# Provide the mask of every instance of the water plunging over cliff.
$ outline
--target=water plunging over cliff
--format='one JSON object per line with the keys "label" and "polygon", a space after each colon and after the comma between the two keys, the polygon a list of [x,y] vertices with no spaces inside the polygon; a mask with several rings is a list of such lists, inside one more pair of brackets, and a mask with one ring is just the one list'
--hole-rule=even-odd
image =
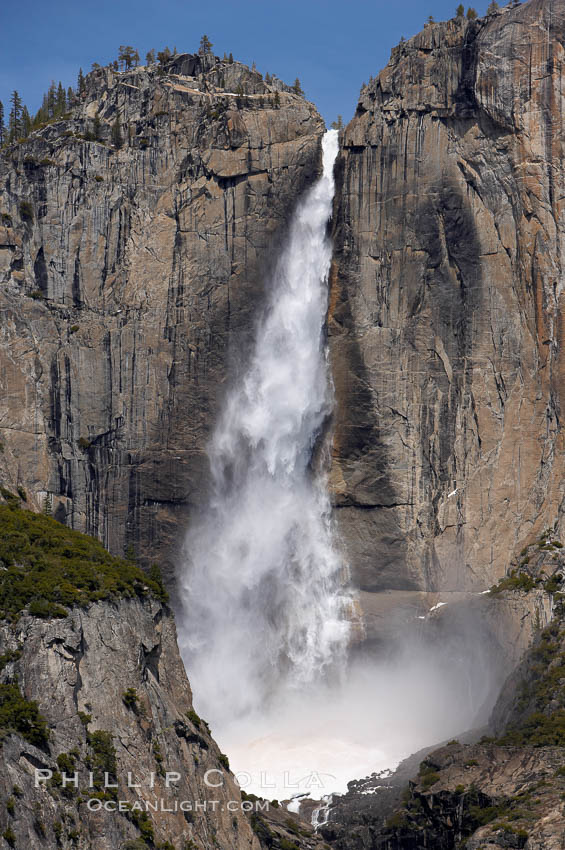
{"label": "water plunging over cliff", "polygon": [[347,588],[347,572],[333,538],[325,473],[312,458],[333,404],[324,333],[331,248],[326,232],[334,192],[333,165],[337,151],[337,132],[329,131],[323,140],[323,175],[296,208],[286,245],[271,280],[269,307],[257,330],[253,352],[242,380],[228,394],[209,448],[212,482],[211,495],[202,520],[189,529],[181,588],[183,608],[178,619],[180,644],[198,710],[211,723],[214,735],[229,755],[243,787],[266,796],[289,797],[300,790],[316,797],[345,788],[347,780],[398,764],[399,759],[430,742],[460,731],[469,703],[455,665],[402,638],[393,662],[378,657],[344,661],[350,636],[353,597]]}
{"label": "water plunging over cliff", "polygon": [[288,239],[271,280],[269,308],[257,331],[254,350],[245,375],[228,395],[209,448],[213,491],[204,521],[189,531],[186,548],[187,565],[181,582],[186,615],[179,620],[180,641],[197,701],[206,717],[221,723],[223,711],[233,717],[265,704],[277,692],[294,689],[321,678],[343,654],[350,634],[346,611],[351,599],[343,588],[345,572],[332,538],[329,502],[323,473],[312,469],[312,454],[333,405],[324,334],[331,247],[326,231],[334,191],[333,166],[338,147],[338,131],[328,131],[323,140],[323,174],[295,210]]}

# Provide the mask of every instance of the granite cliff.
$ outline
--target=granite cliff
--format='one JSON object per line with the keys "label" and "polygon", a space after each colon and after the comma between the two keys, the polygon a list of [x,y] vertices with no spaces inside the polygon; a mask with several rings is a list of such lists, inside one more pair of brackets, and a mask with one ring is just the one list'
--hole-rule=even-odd
{"label": "granite cliff", "polygon": [[87,850],[194,850],[216,848],[223,850],[258,850],[262,845],[313,850],[322,844],[307,823],[299,823],[277,805],[243,793],[230,770],[228,757],[221,753],[205,720],[194,711],[189,682],[178,650],[175,625],[164,588],[155,573],[149,578],[131,562],[110,556],[97,541],[65,527],[49,517],[28,511],[18,498],[4,489],[0,500],[0,846],[16,848],[83,848]]}
{"label": "granite cliff", "polygon": [[389,65],[362,90],[355,115],[343,133],[334,221],[335,253],[329,320],[331,355],[337,397],[332,477],[339,526],[362,597],[369,634],[383,631],[383,612],[394,608],[410,619],[439,600],[450,601],[487,588],[505,573],[512,557],[546,528],[563,531],[563,258],[563,96],[565,5],[561,0],[532,0],[474,21],[459,18],[426,26],[422,32],[393,49]]}
{"label": "granite cliff", "polygon": [[[130,546],[143,558],[161,555],[165,571],[191,511],[201,502],[206,478],[205,446],[228,373],[235,370],[261,306],[265,275],[299,194],[319,173],[322,120],[311,104],[275,78],[268,83],[246,66],[207,55],[179,54],[165,63],[119,73],[102,67],[86,76],[85,89],[71,113],[5,150],[0,158],[0,477],[8,487],[25,486],[31,504],[40,509],[48,497],[55,516],[72,527],[95,535],[112,551],[122,555]],[[111,141],[116,120],[124,143],[119,148]]]}
{"label": "granite cliff", "polygon": [[[449,633],[465,645],[468,615],[500,662],[514,664],[537,633],[533,654],[504,688],[492,719],[494,740],[451,744],[427,756],[401,808],[365,801],[323,832],[337,847],[397,850],[491,846],[553,850],[559,846],[562,740],[531,741],[530,715],[562,716],[562,623],[550,625],[565,565],[558,537],[564,537],[562,401],[563,385],[563,139],[564,0],[533,0],[471,22],[460,18],[434,25],[394,49],[388,67],[362,90],[355,116],[342,133],[333,226],[335,248],[327,328],[335,387],[331,482],[339,530],[361,601],[368,639],[391,633],[391,611],[403,625],[424,616],[432,642]],[[60,522],[98,537],[111,552],[162,562],[168,580],[187,523],[204,499],[208,474],[205,448],[225,386],[236,377],[265,298],[263,288],[297,199],[319,173],[322,119],[300,94],[239,64],[181,53],[159,67],[93,70],[72,113],[4,150],[0,158],[0,484],[11,511],[16,492],[34,510],[51,511]],[[202,800],[204,769],[217,767],[225,776],[224,801],[237,793],[224,758],[193,710],[168,608],[137,581],[132,595],[69,603],[37,596],[0,627],[3,703],[21,690],[37,728],[32,741],[8,724],[2,745],[5,842],[49,846],[137,847],[182,840],[204,847],[315,846],[304,825],[290,830],[284,813],[246,819],[242,814],[147,820],[83,813],[57,779],[39,792],[31,786],[32,767],[107,766],[109,773],[161,769],[165,758],[183,763],[182,795]],[[535,669],[541,654],[551,673],[551,689]],[[547,702],[530,683],[541,678]]]}

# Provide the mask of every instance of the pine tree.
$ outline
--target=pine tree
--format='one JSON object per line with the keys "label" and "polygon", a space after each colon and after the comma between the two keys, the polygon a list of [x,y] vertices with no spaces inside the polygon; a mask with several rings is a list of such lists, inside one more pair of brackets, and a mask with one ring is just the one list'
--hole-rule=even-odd
{"label": "pine tree", "polygon": [[151,65],[155,63],[155,51],[156,50],[152,49],[146,53],[146,61],[147,65]]}
{"label": "pine tree", "polygon": [[48,102],[48,97],[47,93],[43,95],[42,105],[37,114],[36,118],[38,125],[46,123],[49,119]]}
{"label": "pine tree", "polygon": [[82,69],[80,67],[79,71],[77,83],[77,91],[79,96],[83,94],[85,90],[85,80]]}
{"label": "pine tree", "polygon": [[201,38],[200,42],[199,51],[200,55],[206,55],[211,53],[213,45],[205,33]]}
{"label": "pine tree", "polygon": [[301,86],[299,78],[297,77],[292,87],[294,92],[299,95],[303,95],[304,93]]}
{"label": "pine tree", "polygon": [[436,23],[434,18],[433,15],[429,15],[427,22],[428,25]]}
{"label": "pine tree", "polygon": [[26,137],[31,133],[32,123],[30,115],[26,106],[24,104],[22,111],[21,119],[22,131],[22,137]]}
{"label": "pine tree", "polygon": [[467,11],[467,18],[469,21],[474,20],[478,18],[478,14],[476,10],[474,8],[470,7],[469,7]]}
{"label": "pine tree", "polygon": [[118,57],[118,61],[121,63],[122,69],[129,70],[135,62],[136,53],[139,61],[139,56],[136,51],[132,46],[126,45],[121,45],[119,48]]}
{"label": "pine tree", "polygon": [[57,89],[56,85],[54,81],[52,81],[47,93],[47,105],[48,119],[52,119],[55,115],[56,109],[57,93]]}
{"label": "pine tree", "polygon": [[338,114],[337,119],[336,121],[332,122],[331,127],[332,129],[341,130],[343,127],[343,119],[341,114]]}
{"label": "pine tree", "polygon": [[134,52],[133,57],[134,66],[138,68],[140,61],[140,57],[137,48]]}
{"label": "pine tree", "polygon": [[171,56],[171,52],[167,45],[162,51],[157,53],[157,60],[159,64],[163,65]]}
{"label": "pine tree", "polygon": [[229,53],[228,62],[231,64],[233,64],[234,60],[232,52]]}
{"label": "pine tree", "polygon": [[5,122],[4,115],[4,107],[2,101],[0,101],[0,147],[4,146],[6,139]]}
{"label": "pine tree", "polygon": [[74,106],[76,98],[75,94],[71,86],[69,86],[67,90],[67,106],[69,110]]}
{"label": "pine tree", "polygon": [[57,90],[55,111],[57,116],[61,116],[66,112],[67,106],[66,93],[61,82],[59,82]]}
{"label": "pine tree", "polygon": [[117,114],[112,126],[111,137],[112,143],[116,149],[120,149],[123,144],[123,139],[121,131],[120,122]]}
{"label": "pine tree", "polygon": [[280,108],[280,97],[279,92],[277,89],[275,92],[274,101],[274,105],[276,109]]}
{"label": "pine tree", "polygon": [[500,8],[498,3],[497,0],[492,0],[487,9],[487,15],[490,15],[496,13],[499,9]]}
{"label": "pine tree", "polygon": [[22,102],[19,93],[15,89],[10,97],[11,109],[9,119],[9,140],[11,143],[22,136]]}
{"label": "pine tree", "polygon": [[464,6],[463,4],[459,4],[456,10],[456,17],[459,18],[464,18],[465,12]]}

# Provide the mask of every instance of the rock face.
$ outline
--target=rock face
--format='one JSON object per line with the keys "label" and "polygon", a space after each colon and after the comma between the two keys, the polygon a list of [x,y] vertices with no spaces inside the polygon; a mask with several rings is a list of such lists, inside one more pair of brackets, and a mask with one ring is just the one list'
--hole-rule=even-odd
{"label": "rock face", "polygon": [[[43,620],[24,614],[15,626],[1,625],[2,681],[13,681],[17,675],[23,696],[36,701],[49,726],[49,744],[41,749],[13,733],[4,738],[0,751],[0,797],[11,802],[0,812],[0,832],[12,831],[16,847],[77,847],[103,850],[143,846],[152,829],[157,846],[192,847],[220,847],[226,850],[258,850],[259,844],[241,807],[241,794],[207,728],[193,712],[191,692],[177,648],[175,627],[171,614],[157,601],[124,600],[92,604],[86,611],[75,609],[63,620]],[[114,803],[117,799],[141,806],[135,815],[88,808]],[[36,787],[35,769],[53,771],[53,780]],[[62,785],[63,770],[70,777],[78,771],[78,788]],[[108,782],[120,787],[104,791],[103,770],[109,771]],[[159,806],[143,818],[146,803]],[[128,706],[123,698],[128,688],[134,691]],[[94,772],[95,789],[90,787],[89,770]],[[181,812],[181,802],[188,801],[192,808]],[[17,659],[6,663],[6,653]],[[195,802],[209,804],[197,810]]]}
{"label": "rock face", "polygon": [[[206,466],[205,448],[229,366],[236,369],[261,306],[266,274],[298,195],[318,176],[323,123],[314,107],[277,80],[268,84],[242,64],[185,54],[173,57],[167,64],[117,73],[105,67],[88,74],[85,90],[68,119],[49,125],[3,153],[0,162],[0,477],[7,486],[23,485],[36,507],[50,494],[54,515],[73,527],[98,536],[109,549],[121,555],[130,546],[143,557],[160,556],[163,564],[203,495]],[[121,134],[123,146],[113,144]]]}
{"label": "rock face", "polygon": [[337,396],[332,481],[339,524],[365,610],[374,617],[397,601],[413,609],[434,599],[483,590],[503,575],[512,556],[546,528],[563,529],[563,315],[565,307],[563,285],[563,107],[565,4],[562,0],[534,0],[475,21],[460,19],[426,26],[423,32],[394,49],[387,68],[362,91],[355,116],[343,133],[335,213],[335,254],[329,320],[331,355]]}

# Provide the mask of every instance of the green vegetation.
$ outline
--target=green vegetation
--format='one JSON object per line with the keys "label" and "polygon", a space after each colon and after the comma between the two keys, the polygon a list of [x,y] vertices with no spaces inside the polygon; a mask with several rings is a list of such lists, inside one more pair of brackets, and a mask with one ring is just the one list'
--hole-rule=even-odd
{"label": "green vegetation", "polygon": [[[274,842],[275,836],[265,821],[255,812],[250,815],[250,824],[252,829],[258,837],[262,846],[272,847]],[[287,847],[286,850],[298,850],[292,842],[288,842],[294,847]],[[280,843],[280,847],[283,847],[282,843]]]}
{"label": "green vegetation", "polygon": [[14,732],[20,735],[30,743],[40,748],[46,748],[48,740],[49,733],[46,721],[40,712],[36,702],[25,698],[22,694],[17,682],[6,684],[0,684],[0,741],[10,733]]}
{"label": "green vegetation", "polygon": [[440,780],[440,776],[435,766],[426,760],[420,763],[419,773],[418,775],[422,786],[426,791],[433,785]]}
{"label": "green vegetation", "polygon": [[422,775],[421,780],[422,787],[426,790],[428,789],[440,780],[440,774],[431,770]]}
{"label": "green vegetation", "polygon": [[294,842],[290,840],[283,837],[279,841],[279,845],[282,850],[299,850],[298,845]]}
{"label": "green vegetation", "polygon": [[[467,789],[461,784],[455,788],[455,799],[447,807],[443,806],[446,817],[446,830],[450,830],[452,826],[449,820],[449,812],[457,810],[460,836],[463,841],[459,846],[463,847],[466,839],[480,827],[489,826],[494,830],[502,830],[520,838],[520,843],[510,845],[514,847],[522,847],[527,837],[527,832],[522,825],[535,821],[538,817],[536,810],[537,800],[533,798],[531,789],[510,798],[491,799],[473,786]],[[429,824],[437,835],[438,825],[438,811],[432,813],[430,808],[422,805],[421,794],[416,790],[408,788],[403,798],[404,805],[389,817],[386,823],[387,829],[394,833],[401,833],[408,831],[410,835],[421,835]],[[424,772],[430,769],[424,761]],[[443,788],[442,793],[444,797],[449,793]]]}
{"label": "green vegetation", "polygon": [[213,44],[205,33],[200,40],[199,53],[203,55],[207,55],[212,53]]}
{"label": "green vegetation", "polygon": [[519,590],[527,592],[531,591],[536,585],[537,581],[527,573],[514,568],[509,575],[502,579],[494,586],[490,589],[490,593],[494,595],[507,590]]}
{"label": "green vegetation", "polygon": [[74,772],[76,761],[79,755],[78,750],[74,750],[67,753],[60,753],[56,760],[57,764],[60,771],[68,774]]}
{"label": "green vegetation", "polygon": [[228,771],[230,770],[230,766],[228,756],[222,753],[219,756],[218,760],[222,767],[223,767]]}
{"label": "green vegetation", "polygon": [[127,708],[131,710],[138,715],[145,715],[145,708],[140,702],[139,697],[135,688],[129,687],[126,690],[122,696],[122,700]]}
{"label": "green vegetation", "polygon": [[194,725],[198,728],[200,728],[202,724],[210,735],[210,729],[209,724],[198,715],[192,707],[190,710],[186,712],[186,715],[193,725]]}
{"label": "green vegetation", "polygon": [[144,598],[150,593],[165,602],[166,596],[162,584],[147,576],[133,563],[110,555],[98,541],[60,524],[49,516],[19,509],[17,497],[11,495],[9,505],[0,505],[0,616],[15,620],[28,605],[31,614],[42,617],[62,617],[67,615],[66,607],[76,605],[86,607],[93,602],[121,597],[132,598]]}
{"label": "green vegetation", "polygon": [[151,846],[153,845],[154,839],[154,829],[152,821],[147,812],[140,812],[137,810],[131,812],[131,819],[132,821],[140,832],[143,840]]}
{"label": "green vegetation", "polygon": [[554,594],[560,590],[563,583],[563,575],[556,573],[545,581],[543,586],[545,591],[549,593]]}
{"label": "green vegetation", "polygon": [[128,70],[132,67],[138,67],[140,59],[138,51],[131,46],[121,45],[118,52],[118,58],[117,62],[121,70]]}
{"label": "green vegetation", "polygon": [[533,712],[516,728],[512,728],[500,739],[498,743],[509,746],[522,746],[527,745],[536,747],[545,746],[560,746],[565,747],[565,710],[561,709],[547,715],[541,712]]}
{"label": "green vegetation", "polygon": [[4,669],[8,664],[17,660],[21,657],[22,652],[21,648],[17,650],[7,650],[0,655],[0,671]]}
{"label": "green vegetation", "polygon": [[[150,568],[149,573],[149,578],[159,589],[159,597],[162,602],[168,602],[169,598],[169,595],[164,585],[160,568],[157,563],[153,563]],[[208,725],[203,721],[206,726]]]}
{"label": "green vegetation", "polygon": [[409,821],[406,812],[402,810],[395,812],[389,816],[386,822],[386,828],[393,830],[401,830],[405,828],[409,825]]}
{"label": "green vegetation", "polygon": [[116,782],[117,766],[116,751],[112,739],[112,735],[109,731],[100,730],[92,733],[87,733],[87,742],[92,752],[92,756],[85,760],[86,767],[94,773],[94,787],[99,790],[104,790],[104,776],[107,772],[111,782]]}
{"label": "green vegetation", "polygon": [[516,706],[517,710],[526,714],[509,728],[497,743],[507,746],[565,746],[565,626],[557,620],[541,632],[539,640],[530,652],[528,663],[524,669],[524,679]]}
{"label": "green vegetation", "polygon": [[6,841],[11,848],[15,847],[16,838],[15,834],[9,825],[6,830],[2,834],[2,836]]}

